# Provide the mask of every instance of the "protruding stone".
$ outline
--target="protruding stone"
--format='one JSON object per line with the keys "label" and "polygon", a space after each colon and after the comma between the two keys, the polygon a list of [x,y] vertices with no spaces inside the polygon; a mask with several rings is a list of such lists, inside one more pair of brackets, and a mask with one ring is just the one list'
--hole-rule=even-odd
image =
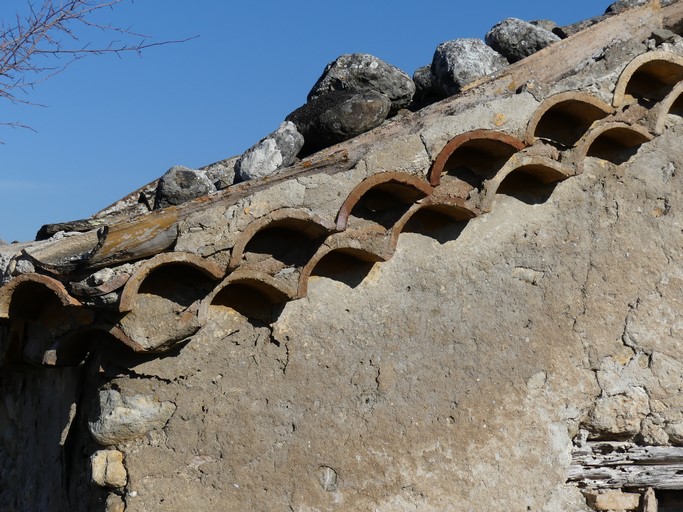
{"label": "protruding stone", "polygon": [[124,488],[127,482],[127,472],[123,463],[123,453],[117,450],[100,450],[91,455],[91,473],[92,481],[99,486],[113,488]]}
{"label": "protruding stone", "polygon": [[642,389],[634,388],[626,393],[612,396],[602,397],[597,400],[594,408],[589,417],[589,428],[595,432],[617,435],[634,435],[639,433],[642,421],[649,412],[649,402],[647,394]]}
{"label": "protruding stone", "polygon": [[560,40],[558,36],[545,29],[522,20],[515,18],[508,18],[496,24],[486,35],[485,38],[486,43],[495,50],[507,58],[511,64],[531,55],[544,48],[550,44]]}
{"label": "protruding stone", "polygon": [[112,493],[107,498],[105,506],[105,512],[125,512],[125,503],[122,497],[116,494]]}
{"label": "protruding stone", "polygon": [[242,181],[264,177],[273,174],[280,169],[292,165],[304,144],[304,138],[297,130],[295,124],[289,121],[284,121],[279,128],[246,151],[237,162],[235,168],[238,179]]}
{"label": "protruding stone", "polygon": [[160,179],[156,191],[155,204],[154,208],[158,209],[180,204],[195,198],[203,196],[216,190],[211,181],[207,178],[205,174],[182,166],[175,166],[168,170]]}
{"label": "protruding stone", "polygon": [[507,66],[508,62],[504,57],[478,39],[456,39],[439,44],[436,49],[431,67],[432,74],[435,79],[435,83],[441,92],[447,96],[458,93],[464,86],[480,78],[495,72]]}
{"label": "protruding stone", "polygon": [[320,466],[318,473],[318,479],[322,489],[328,492],[333,492],[337,490],[338,486],[338,475],[336,471],[332,468],[327,466]]}
{"label": "protruding stone", "polygon": [[175,411],[176,407],[172,402],[162,402],[152,397],[141,395],[125,397],[115,390],[104,390],[99,393],[99,403],[91,420],[88,424],[92,436],[100,444],[104,446],[111,446],[141,437],[151,430],[163,428]]}
{"label": "protruding stone", "polygon": [[332,91],[307,103],[287,116],[287,120],[293,122],[305,139],[304,152],[308,153],[337,143],[348,139],[377,127],[386,119],[392,103],[386,95],[372,91],[361,92],[341,91]]}
{"label": "protruding stone", "polygon": [[617,490],[608,490],[608,491],[589,493],[586,497],[589,505],[596,510],[601,511],[615,511],[619,510],[624,511],[630,511],[638,509],[640,502],[640,494],[634,493],[628,493]]}
{"label": "protruding stone", "polygon": [[398,68],[385,62],[374,56],[367,54],[356,53],[339,56],[335,61],[328,64],[321,76],[308,94],[308,102],[330,91],[345,90],[356,92],[376,91],[385,95],[392,101],[391,111],[395,112],[409,104],[415,92],[415,85],[409,76]]}

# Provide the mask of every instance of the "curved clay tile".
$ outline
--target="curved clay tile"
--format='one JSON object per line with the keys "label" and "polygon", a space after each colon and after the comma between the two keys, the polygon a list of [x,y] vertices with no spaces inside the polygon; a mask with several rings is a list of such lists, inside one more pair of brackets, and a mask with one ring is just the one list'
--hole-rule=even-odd
{"label": "curved clay tile", "polygon": [[584,159],[588,156],[606,160],[618,165],[628,160],[636,152],[640,145],[651,140],[652,136],[644,127],[615,121],[602,123],[593,128],[577,145],[575,159],[578,174],[582,172]]}
{"label": "curved clay tile", "polygon": [[476,216],[477,212],[465,205],[464,199],[448,196],[432,195],[414,204],[396,223],[391,231],[391,251],[394,252],[400,235],[408,223],[418,212],[431,211],[437,212],[450,218],[455,222],[462,222],[470,220]]}
{"label": "curved clay tile", "polygon": [[69,294],[62,283],[52,278],[39,274],[29,273],[16,277],[0,288],[0,319],[10,319],[10,310],[15,315],[23,316],[34,310],[36,306],[44,302],[40,299],[47,294],[54,295],[63,306],[81,306],[80,302]]}
{"label": "curved clay tile", "polygon": [[363,215],[368,215],[382,224],[382,215],[389,212],[388,222],[393,225],[397,217],[401,216],[404,212],[402,210],[397,216],[395,212],[398,206],[404,211],[409,205],[420,199],[429,195],[433,192],[432,186],[422,179],[416,176],[397,172],[383,172],[371,176],[356,186],[348,196],[338,212],[336,223],[336,227],[339,232],[347,228],[350,215],[355,211],[364,210]]}
{"label": "curved clay tile", "polygon": [[653,109],[654,121],[654,133],[658,135],[662,134],[666,127],[668,116],[673,115],[683,118],[683,81],[678,83],[664,99]]}
{"label": "curved clay tile", "polygon": [[169,265],[184,265],[199,271],[212,280],[218,280],[225,274],[224,269],[215,263],[204,259],[192,253],[178,252],[172,252],[159,254],[144,262],[127,281],[122,292],[119,305],[119,311],[123,312],[127,312],[132,310],[138,293],[142,284],[151,273],[160,268]]}
{"label": "curved clay tile", "polygon": [[617,81],[613,97],[613,106],[618,107],[627,102],[632,98],[656,101],[664,99],[677,83],[683,80],[683,57],[666,51],[654,51],[637,56],[624,68]]}
{"label": "curved clay tile", "polygon": [[[255,318],[264,321],[274,306],[282,304],[295,297],[296,292],[266,273],[250,270],[239,269],[228,276],[201,302],[198,313],[200,324],[205,325],[209,318],[212,307],[222,307],[231,308],[249,318]],[[264,316],[263,311],[268,312]]]}
{"label": "curved clay tile", "polygon": [[521,154],[513,157],[495,177],[485,183],[484,192],[481,207],[482,211],[489,211],[497,193],[504,193],[518,197],[528,197],[532,199],[530,203],[544,202],[551,191],[547,188],[575,174],[573,169],[550,158],[536,155]]}
{"label": "curved clay tile", "polygon": [[260,233],[267,230],[276,229],[290,231],[298,235],[297,239],[303,237],[312,240],[318,239],[332,232],[335,228],[335,224],[305,210],[289,208],[284,208],[251,222],[241,234],[233,248],[229,268],[233,269],[238,267],[242,261],[246,249],[251,241]]}
{"label": "curved clay tile", "polygon": [[615,110],[611,106],[587,93],[570,91],[553,95],[545,100],[535,112],[528,123],[525,138],[526,142],[531,145],[538,139],[547,140],[560,146],[566,148],[574,146],[588,130],[594,122],[604,118]]}
{"label": "curved clay tile", "polygon": [[297,294],[298,299],[307,295],[308,281],[318,264],[333,253],[340,253],[365,263],[374,263],[388,260],[393,253],[392,243],[390,230],[385,229],[370,221],[364,221],[353,228],[331,235],[301,270],[300,275]]}
{"label": "curved clay tile", "polygon": [[[490,174],[494,174],[514,154],[525,147],[525,143],[503,132],[492,130],[474,130],[456,136],[447,143],[438,155],[429,171],[428,178],[431,185],[436,187],[440,184],[442,175],[459,168],[463,168],[470,174],[474,174],[481,177],[480,184]],[[469,188],[473,187],[469,180],[459,179],[469,182]]]}

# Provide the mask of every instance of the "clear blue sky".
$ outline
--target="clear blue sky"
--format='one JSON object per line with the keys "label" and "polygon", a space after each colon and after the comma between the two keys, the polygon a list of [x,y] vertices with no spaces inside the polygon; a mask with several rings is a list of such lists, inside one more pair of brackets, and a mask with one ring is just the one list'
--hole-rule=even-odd
{"label": "clear blue sky", "polygon": [[[328,62],[345,53],[360,52],[372,54],[412,74],[416,68],[430,63],[434,49],[441,42],[459,37],[482,37],[493,24],[509,16],[528,20],[546,18],[564,25],[603,13],[610,1],[576,0],[570,3],[535,0],[507,0],[407,2],[403,0],[289,1],[234,2],[230,1],[129,0],[101,15],[102,22],[128,26],[159,41],[199,35],[189,42],[150,49],[140,57],[134,55],[90,57],[75,63],[62,73],[37,86],[24,98],[45,107],[2,104],[2,121],[17,121],[31,126],[36,132],[0,127],[0,221],[0,238],[7,241],[32,239],[40,224],[85,218],[160,175],[173,165],[199,167],[240,153],[277,127],[287,114],[305,102],[306,95]],[[0,8],[0,18],[24,8],[25,0],[4,0]]]}

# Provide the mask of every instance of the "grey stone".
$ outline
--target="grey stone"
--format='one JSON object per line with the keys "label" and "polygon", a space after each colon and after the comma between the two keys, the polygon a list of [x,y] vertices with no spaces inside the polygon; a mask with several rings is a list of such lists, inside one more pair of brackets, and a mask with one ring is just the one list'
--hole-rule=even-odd
{"label": "grey stone", "polygon": [[217,162],[201,168],[200,171],[202,171],[218,190],[225,188],[235,183],[235,169],[237,161],[240,159],[240,156],[236,156]]}
{"label": "grey stone", "polygon": [[104,446],[112,446],[144,436],[149,431],[162,428],[173,414],[176,408],[172,402],[162,402],[156,399],[145,395],[123,396],[116,390],[104,390],[99,393],[99,403],[96,412],[88,423],[90,433],[97,442]]}
{"label": "grey stone", "polygon": [[658,45],[662,44],[662,43],[671,41],[679,36],[672,31],[667,29],[660,28],[656,28],[658,29],[653,30],[651,36],[650,36],[655,42]]}
{"label": "grey stone", "polygon": [[192,199],[203,196],[216,190],[216,189],[209,179],[202,173],[183,166],[175,166],[168,170],[160,179],[156,191],[155,202],[154,209],[164,208],[170,206],[180,204]]}
{"label": "grey stone", "polygon": [[412,78],[416,87],[416,91],[414,97],[414,103],[421,105],[433,102],[444,97],[434,83],[434,78],[432,74],[430,64],[419,68],[415,71]]}
{"label": "grey stone", "polygon": [[[650,3],[650,0],[618,0],[607,7],[605,14],[614,15],[636,7],[639,7]],[[660,0],[661,6],[666,6],[670,4],[676,0]]]}
{"label": "grey stone", "polygon": [[308,94],[308,102],[328,92],[336,90],[346,90],[356,92],[375,91],[386,95],[392,102],[391,111],[394,112],[408,105],[412,99],[416,89],[415,85],[409,76],[398,68],[368,54],[356,53],[339,56],[335,61],[328,64],[321,76]]}
{"label": "grey stone", "polygon": [[552,32],[558,25],[555,21],[546,19],[541,19],[539,20],[533,20],[528,23],[532,23],[531,24]]}
{"label": "grey stone", "polygon": [[518,61],[533,54],[551,44],[560,40],[559,36],[543,28],[522,20],[515,18],[508,18],[496,24],[486,35],[485,38],[486,43],[499,53],[506,57],[511,63]]}
{"label": "grey stone", "polygon": [[466,85],[480,78],[495,72],[507,66],[508,62],[504,57],[478,39],[470,39],[464,38],[449,41],[439,44],[434,54],[431,69],[436,85],[442,93],[448,96],[456,94]]}
{"label": "grey stone", "polygon": [[327,147],[370,130],[378,126],[385,120],[389,113],[391,105],[391,101],[386,95],[372,91],[359,92],[343,91],[332,91],[307,103],[287,116],[286,120],[293,122],[305,140],[304,153]]}
{"label": "grey stone", "polygon": [[607,16],[599,16],[580,21],[576,23],[555,28],[551,31],[558,36],[563,39],[567,38],[579,32],[592,26],[605,19]]}
{"label": "grey stone", "polygon": [[284,121],[279,128],[246,151],[236,163],[235,169],[238,180],[243,181],[269,176],[280,169],[291,165],[295,160],[297,155],[304,145],[304,138],[297,130],[295,124],[289,121]]}

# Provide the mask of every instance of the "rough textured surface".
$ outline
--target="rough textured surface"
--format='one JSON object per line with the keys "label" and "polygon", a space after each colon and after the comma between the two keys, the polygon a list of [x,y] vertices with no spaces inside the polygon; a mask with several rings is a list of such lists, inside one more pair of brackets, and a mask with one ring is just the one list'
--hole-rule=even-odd
{"label": "rough textured surface", "polygon": [[432,75],[434,76],[436,85],[445,96],[449,96],[458,93],[461,88],[477,79],[504,68],[508,63],[506,59],[479,39],[456,39],[439,44],[435,51],[431,67]]}
{"label": "rough textured surface", "polygon": [[431,65],[427,65],[417,69],[414,73],[412,78],[416,88],[414,98],[414,102],[419,105],[427,104],[436,101],[442,97],[434,83],[434,78],[431,71]]}
{"label": "rough textured surface", "polygon": [[117,390],[106,390],[99,393],[99,409],[95,411],[93,417],[88,424],[90,432],[95,440],[100,444],[106,446],[112,446],[141,437],[153,430],[162,428],[173,414],[176,408],[174,404],[168,401],[162,402],[155,398],[142,395],[123,396]]}
{"label": "rough textured surface", "polygon": [[504,56],[512,63],[531,55],[551,44],[561,39],[547,29],[532,24],[516,18],[508,18],[496,24],[486,35],[485,38],[486,43],[496,51]]}
{"label": "rough textured surface", "polygon": [[386,95],[373,91],[358,92],[344,91],[331,91],[310,101],[287,116],[287,120],[295,124],[298,130],[304,137],[305,143],[304,150],[308,152],[335,144],[367,131],[380,125],[386,118],[390,111],[391,101]]}
{"label": "rough textured surface", "polygon": [[393,113],[410,103],[415,92],[415,85],[409,76],[399,69],[369,54],[356,53],[339,56],[335,61],[328,64],[321,76],[308,94],[308,102],[330,91],[345,90],[357,92],[374,91],[386,95],[392,101],[391,109]]}
{"label": "rough textured surface", "polygon": [[[642,44],[656,27],[674,28],[683,18],[679,7],[662,15],[650,10],[625,11],[565,43],[557,44],[452,97],[413,113],[405,112],[373,130],[303,160],[283,172],[97,230],[27,246],[0,247],[7,282],[0,291],[0,510],[99,510],[412,511],[487,511],[587,512],[601,505],[590,499],[600,490],[637,493],[649,507],[676,503],[683,438],[683,363],[680,356],[682,284],[683,124],[676,109],[660,112],[662,103],[641,100],[654,80],[639,81],[626,108],[610,108],[622,69],[655,44]],[[92,462],[102,461],[102,444],[115,446],[116,486],[122,482],[121,459],[127,475],[124,488],[92,485]],[[589,125],[580,115],[601,100],[609,117]],[[567,127],[584,133],[576,146],[557,144]],[[683,55],[677,35],[656,50]],[[139,260],[128,266],[116,257],[133,245]],[[664,128],[650,139],[642,134],[665,117]],[[580,455],[595,477],[576,475]],[[16,274],[24,261],[42,273]],[[639,474],[638,493],[627,480],[634,468]],[[636,73],[645,79],[661,59]],[[602,479],[608,469],[620,479]],[[102,292],[113,300],[95,302]],[[624,462],[606,468],[604,460]]]}
{"label": "rough textured surface", "polygon": [[127,473],[123,463],[123,453],[117,450],[100,450],[91,455],[91,462],[92,480],[95,484],[103,487],[118,488],[124,488],[127,482]]}
{"label": "rough textured surface", "polygon": [[291,121],[284,121],[277,130],[253,146],[244,153],[237,162],[235,168],[240,181],[260,178],[271,175],[281,168],[291,165],[304,144],[304,138],[297,130],[296,126]]}
{"label": "rough textured surface", "polygon": [[175,166],[170,169],[160,178],[156,193],[154,209],[180,204],[194,198],[202,196],[216,190],[214,186],[208,178],[203,173],[181,166]]}

